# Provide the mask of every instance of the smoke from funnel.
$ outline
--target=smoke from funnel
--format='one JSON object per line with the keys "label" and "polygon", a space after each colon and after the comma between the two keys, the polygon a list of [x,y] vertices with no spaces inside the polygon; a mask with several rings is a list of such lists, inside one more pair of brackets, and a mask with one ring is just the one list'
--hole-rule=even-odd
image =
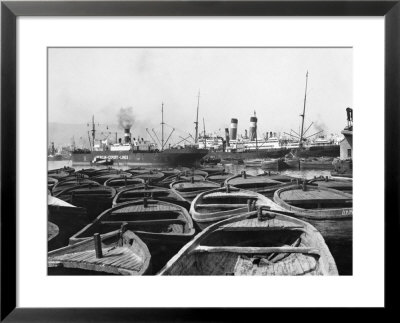
{"label": "smoke from funnel", "polygon": [[326,126],[323,122],[319,121],[316,122],[315,121],[313,125],[315,129],[315,130],[319,132],[320,131],[324,131],[326,130]]}
{"label": "smoke from funnel", "polygon": [[118,114],[118,122],[120,127],[124,129],[130,129],[132,126],[134,122],[133,112],[133,108],[132,107],[129,107],[125,108],[121,108]]}

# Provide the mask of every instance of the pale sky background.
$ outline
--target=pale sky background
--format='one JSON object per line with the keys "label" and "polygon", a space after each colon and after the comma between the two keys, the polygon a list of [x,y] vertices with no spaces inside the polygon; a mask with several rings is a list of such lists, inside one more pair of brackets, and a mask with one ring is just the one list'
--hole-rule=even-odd
{"label": "pale sky background", "polygon": [[[309,130],[310,135],[323,127],[326,134],[339,133],[346,124],[345,107],[352,107],[353,79],[352,49],[348,48],[123,48],[50,48],[48,57],[49,75],[49,123],[87,124],[95,115],[95,121],[105,126],[118,124],[117,116],[121,107],[133,107],[135,121],[131,130],[134,137],[138,133],[145,138],[145,128],[155,128],[160,135],[161,103],[164,102],[164,122],[176,128],[172,142],[176,142],[189,131],[194,136],[194,122],[196,117],[197,95],[200,89],[199,129],[203,131],[202,117],[205,119],[206,132],[223,134],[224,128],[229,127],[231,117],[238,118],[238,134],[249,128],[249,120],[255,109],[258,119],[258,135],[267,131],[288,132],[292,129],[298,132],[303,105],[306,74],[309,70],[305,126],[314,121],[316,128]],[[166,126],[165,137],[170,132]]]}

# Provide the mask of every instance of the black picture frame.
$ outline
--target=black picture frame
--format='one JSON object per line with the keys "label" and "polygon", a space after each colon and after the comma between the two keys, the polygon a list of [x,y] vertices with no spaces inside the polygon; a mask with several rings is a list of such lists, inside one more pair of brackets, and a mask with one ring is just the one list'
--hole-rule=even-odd
{"label": "black picture frame", "polygon": [[[43,1],[2,1],[1,6],[1,289],[1,320],[8,322],[75,322],[86,321],[109,322],[142,321],[205,321],[234,320],[239,309],[216,309],[212,310],[186,309],[126,309],[106,308],[76,309],[16,308],[16,204],[17,176],[16,161],[17,128],[16,117],[16,43],[17,39],[16,20],[18,16],[385,16],[385,214],[385,308],[392,308],[396,305],[394,299],[390,297],[390,289],[398,285],[398,273],[388,265],[391,254],[398,254],[395,243],[389,243],[390,237],[398,235],[399,226],[399,149],[400,67],[400,1],[332,1],[328,0],[310,1],[275,1],[271,0],[247,1],[166,1]],[[253,310],[252,317],[259,316],[260,310]],[[372,158],[382,158],[382,156],[372,156]]]}

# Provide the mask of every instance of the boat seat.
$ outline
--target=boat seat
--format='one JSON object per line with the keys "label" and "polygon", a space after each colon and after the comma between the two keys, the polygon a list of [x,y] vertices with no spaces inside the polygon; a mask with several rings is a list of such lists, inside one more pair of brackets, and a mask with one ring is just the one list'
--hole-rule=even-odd
{"label": "boat seat", "polygon": [[300,247],[247,247],[225,246],[198,246],[193,250],[189,253],[210,253],[227,252],[245,254],[256,254],[279,253],[296,253],[311,254],[320,255],[320,251],[316,248]]}

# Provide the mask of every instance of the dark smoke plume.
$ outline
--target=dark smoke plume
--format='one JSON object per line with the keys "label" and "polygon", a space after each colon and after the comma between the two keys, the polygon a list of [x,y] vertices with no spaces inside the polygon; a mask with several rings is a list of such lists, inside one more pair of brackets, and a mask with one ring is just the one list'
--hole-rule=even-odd
{"label": "dark smoke plume", "polygon": [[133,112],[133,108],[132,107],[129,107],[125,108],[121,108],[118,114],[118,122],[120,127],[124,129],[130,129],[132,126],[134,122]]}

